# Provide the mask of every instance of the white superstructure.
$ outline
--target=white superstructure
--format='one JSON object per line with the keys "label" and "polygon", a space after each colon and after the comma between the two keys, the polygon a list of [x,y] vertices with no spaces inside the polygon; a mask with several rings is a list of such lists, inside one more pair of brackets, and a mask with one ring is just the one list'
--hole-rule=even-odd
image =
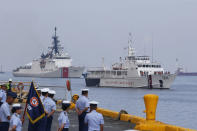
{"label": "white superstructure", "polygon": [[84,67],[80,67],[72,66],[72,60],[68,53],[64,53],[63,51],[63,47],[59,44],[58,36],[56,36],[56,27],[55,30],[55,35],[51,38],[53,38],[53,46],[48,48],[50,49],[48,53],[46,54],[42,53],[41,58],[33,60],[32,62],[27,64],[24,66],[19,67],[13,71],[13,75],[19,77],[50,77],[65,78],[72,77],[77,78],[81,77],[84,70]]}
{"label": "white superstructure", "polygon": [[175,74],[170,74],[170,72],[164,70],[160,64],[158,63],[151,62],[150,57],[148,56],[137,56],[136,57],[134,48],[132,48],[131,43],[132,45],[131,41],[129,41],[128,52],[128,56],[125,57],[125,59],[120,58],[120,62],[118,62],[112,65],[111,69],[102,68],[92,69],[88,69],[85,77],[87,86],[91,86],[110,87],[128,87],[141,88],[139,87],[146,88],[170,88],[170,87],[176,76]]}

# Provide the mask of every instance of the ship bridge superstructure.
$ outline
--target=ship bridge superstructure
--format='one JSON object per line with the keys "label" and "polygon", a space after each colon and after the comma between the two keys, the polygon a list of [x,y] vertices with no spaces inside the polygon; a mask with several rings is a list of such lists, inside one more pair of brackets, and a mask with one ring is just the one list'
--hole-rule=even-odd
{"label": "ship bridge superstructure", "polygon": [[[131,67],[135,69],[133,70],[136,70],[138,76],[141,77],[139,76],[156,75],[161,75],[170,72],[165,72],[160,63],[154,62],[152,62],[150,56],[145,55],[137,56],[135,53],[135,48],[132,47],[132,39],[128,40],[128,47],[125,49],[129,49],[128,50],[127,56],[123,59],[124,58],[120,57],[120,61],[113,64],[112,63],[111,70],[101,70],[97,71],[95,70],[93,74],[101,75],[101,76],[106,74],[110,75],[109,74],[116,77],[125,77],[128,73]],[[93,71],[89,70],[87,70],[91,72]],[[131,35],[130,36],[131,38]]]}
{"label": "ship bridge superstructure", "polygon": [[65,54],[63,51],[64,48],[61,46],[60,41],[58,38],[60,38],[57,35],[57,29],[55,26],[55,32],[54,36],[52,36],[53,41],[52,42],[52,46],[51,46],[48,48],[49,50],[47,54],[42,53],[41,58],[42,62],[45,61],[52,61],[50,60],[54,61],[56,67],[60,68],[61,67],[68,67],[72,66],[72,60],[68,53],[66,52]]}

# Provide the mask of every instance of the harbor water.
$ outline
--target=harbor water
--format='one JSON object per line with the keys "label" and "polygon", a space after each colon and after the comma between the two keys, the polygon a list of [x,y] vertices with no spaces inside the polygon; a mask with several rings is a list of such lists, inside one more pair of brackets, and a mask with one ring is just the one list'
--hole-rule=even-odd
{"label": "harbor water", "polygon": [[[186,77],[180,76],[182,77],[177,77],[171,88],[172,89],[159,90],[161,89],[143,89],[121,88],[107,88],[89,87],[90,90],[89,97],[90,100],[95,100],[99,102],[99,107],[108,109],[116,111],[125,110],[130,114],[138,116],[145,117],[145,113],[142,112],[145,108],[143,98],[144,94],[157,94],[159,97],[156,119],[159,121],[166,123],[184,127],[187,128],[197,129],[197,77]],[[13,77],[11,73],[6,73],[4,74],[0,74],[0,81],[6,81],[11,78],[15,81],[24,81],[29,82],[33,80],[37,83],[42,87],[48,87],[55,90],[57,94],[56,95],[56,99],[68,99],[68,93],[66,97],[66,79],[59,78],[43,78]],[[70,79],[71,83],[72,90],[72,94],[80,94],[80,90],[85,87],[85,79]]]}

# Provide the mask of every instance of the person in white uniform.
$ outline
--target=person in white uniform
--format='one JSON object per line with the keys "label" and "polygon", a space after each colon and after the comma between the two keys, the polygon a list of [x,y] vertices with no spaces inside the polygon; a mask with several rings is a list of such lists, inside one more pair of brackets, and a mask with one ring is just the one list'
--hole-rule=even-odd
{"label": "person in white uniform", "polygon": [[41,88],[42,95],[40,97],[42,103],[44,103],[44,100],[48,98],[48,96],[49,88],[43,88],[42,90]]}
{"label": "person in white uniform", "polygon": [[9,123],[11,118],[10,109],[10,107],[8,106],[12,105],[16,97],[17,97],[16,93],[12,92],[8,92],[7,95],[6,102],[3,103],[0,108],[0,130],[3,131],[8,131],[9,127]]}
{"label": "person in white uniform", "polygon": [[86,125],[87,123],[88,127],[88,131],[103,131],[104,121],[102,114],[101,114],[96,111],[98,103],[98,102],[95,101],[91,101],[90,104],[90,113],[87,114],[84,121]]}
{"label": "person in white uniform", "polygon": [[87,126],[84,122],[84,120],[89,108],[88,92],[89,90],[87,89],[82,89],[82,93],[81,98],[80,96],[76,103],[76,111],[78,115],[79,125],[79,131],[88,131],[88,127]]}
{"label": "person in white uniform", "polygon": [[63,101],[62,104],[62,110],[63,110],[60,114],[58,118],[58,120],[59,126],[58,131],[69,131],[70,121],[69,123],[68,113],[70,105],[71,105],[69,101]]}
{"label": "person in white uniform", "polygon": [[6,89],[7,89],[6,85],[1,85],[0,94],[0,106],[5,102],[6,102],[7,95],[6,94]]}
{"label": "person in white uniform", "polygon": [[46,131],[51,131],[51,127],[53,118],[53,114],[55,113],[56,109],[56,104],[54,100],[53,99],[53,98],[56,93],[54,90],[49,90],[48,95],[48,99],[46,99],[44,103],[47,116],[47,118]]}
{"label": "person in white uniform", "polygon": [[41,89],[36,89],[39,97],[41,96]]}
{"label": "person in white uniform", "polygon": [[10,130],[8,131],[22,131],[22,122],[25,121],[20,118],[20,115],[22,111],[21,110],[22,108],[20,104],[13,104],[12,112],[13,114],[10,121]]}

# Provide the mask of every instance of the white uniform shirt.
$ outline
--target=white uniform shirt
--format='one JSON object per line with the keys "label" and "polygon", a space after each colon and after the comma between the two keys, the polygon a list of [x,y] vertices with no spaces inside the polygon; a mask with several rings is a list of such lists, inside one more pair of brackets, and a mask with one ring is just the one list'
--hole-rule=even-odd
{"label": "white uniform shirt", "polygon": [[11,118],[10,123],[10,127],[12,130],[13,126],[16,126],[16,131],[22,131],[22,121],[20,119],[20,115],[16,113],[14,113]]}
{"label": "white uniform shirt", "polygon": [[43,97],[43,98],[42,102],[45,109],[45,111],[47,107],[46,107],[48,99],[50,98],[48,97]]}
{"label": "white uniform shirt", "polygon": [[79,108],[80,111],[84,110],[85,108],[89,107],[89,102],[88,98],[82,95],[77,101],[76,104],[76,108]]}
{"label": "white uniform shirt", "polygon": [[56,110],[56,104],[52,98],[48,97],[49,98],[45,99],[44,104],[45,109],[49,114],[52,110]]}
{"label": "white uniform shirt", "polygon": [[1,89],[0,91],[0,95],[1,101],[2,102],[4,103],[6,100],[7,94],[6,96],[6,91],[5,91]]}
{"label": "white uniform shirt", "polygon": [[59,127],[63,126],[61,125],[64,124],[64,128],[69,128],[70,124],[67,112],[66,111],[62,111],[59,116],[58,118],[59,126]]}
{"label": "white uniform shirt", "polygon": [[104,120],[102,114],[101,114],[97,112],[95,111],[97,110],[92,110],[91,112],[86,115],[84,122],[88,124],[88,131],[100,131],[100,125],[103,124],[104,124]]}
{"label": "white uniform shirt", "polygon": [[9,122],[9,119],[8,121],[7,117],[12,115],[10,115],[10,108],[8,103],[6,102],[5,102],[1,105],[0,110],[0,121],[3,122]]}
{"label": "white uniform shirt", "polygon": [[43,103],[44,96],[41,95],[40,98],[41,102]]}

